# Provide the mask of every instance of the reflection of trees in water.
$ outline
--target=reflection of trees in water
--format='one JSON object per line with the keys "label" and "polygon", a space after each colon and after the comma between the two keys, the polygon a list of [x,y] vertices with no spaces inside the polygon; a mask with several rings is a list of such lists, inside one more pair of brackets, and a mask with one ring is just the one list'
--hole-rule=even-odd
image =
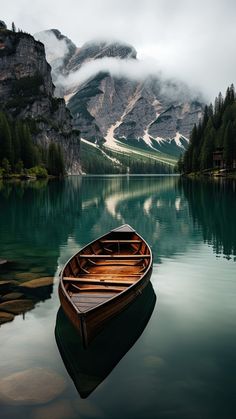
{"label": "reflection of trees in water", "polygon": [[171,177],[107,177],[70,177],[62,181],[38,182],[14,184],[6,184],[0,188],[0,208],[1,216],[0,237],[1,241],[0,252],[1,257],[13,258],[12,251],[16,252],[16,258],[40,258],[40,263],[50,267],[50,271],[54,274],[61,246],[67,243],[69,237],[73,237],[80,246],[109,230],[123,223],[129,223],[140,232],[153,248],[155,260],[185,251],[193,237],[195,229],[189,215],[189,205],[194,222],[199,224],[202,228],[204,239],[213,245],[217,253],[222,251],[227,255],[235,252],[236,228],[234,220],[235,204],[233,184],[190,181]]}
{"label": "reflection of trees in water", "polygon": [[[63,181],[42,181],[0,184],[0,258],[7,259],[12,262],[0,266],[0,280],[10,280],[6,285],[0,281],[0,301],[1,305],[0,316],[0,322],[12,320],[11,315],[8,320],[1,313],[5,309],[17,314],[33,308],[37,302],[50,298],[52,291],[52,278],[57,268],[57,263],[60,252],[60,246],[68,241],[68,236],[74,232],[74,219],[81,216],[81,196],[79,192],[81,179],[75,178],[69,182]],[[34,281],[34,287],[26,285],[27,281]],[[16,298],[20,300],[7,302],[8,308],[4,302]],[[19,286],[24,283],[23,287]]]}
{"label": "reflection of trees in water", "polygon": [[213,246],[214,251],[218,254],[222,253],[227,256],[236,255],[236,221],[235,217],[236,211],[236,200],[235,196],[236,190],[236,182],[232,180],[225,180],[219,179],[211,181],[212,180],[202,180],[180,179],[179,184],[180,191],[184,191],[184,194],[188,201],[192,217],[194,222],[201,227],[204,240],[205,241]]}
{"label": "reflection of trees in water", "polygon": [[78,192],[80,181],[78,177],[76,182],[71,182],[65,187],[65,181],[46,181],[26,183],[8,183],[1,185],[0,192],[0,210],[1,214],[0,241],[0,255],[8,258],[25,259],[32,258],[37,256],[42,259],[40,263],[45,263],[55,268],[60,246],[63,242],[66,242],[69,234],[73,231],[74,223],[74,218],[80,214],[81,210],[81,196]]}

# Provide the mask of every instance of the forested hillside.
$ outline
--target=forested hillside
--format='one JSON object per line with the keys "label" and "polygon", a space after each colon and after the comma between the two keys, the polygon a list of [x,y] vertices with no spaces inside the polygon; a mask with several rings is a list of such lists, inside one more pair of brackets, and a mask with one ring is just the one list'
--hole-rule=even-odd
{"label": "forested hillside", "polygon": [[233,83],[231,86],[227,88],[225,99],[220,92],[218,96],[215,100],[214,106],[211,104],[205,107],[204,114],[198,125],[195,124],[191,133],[188,150],[180,157],[178,164],[178,171],[181,173],[197,172],[206,169],[211,169],[213,166],[213,152],[221,147],[226,168],[231,168],[236,157],[236,97]]}
{"label": "forested hillside", "polygon": [[[25,174],[30,173],[37,175],[39,177],[45,177],[48,173],[52,175],[63,175],[65,171],[62,151],[60,145],[52,142],[50,144],[47,148],[33,142],[32,135],[37,128],[34,120],[23,121],[22,119],[15,120],[3,112],[0,112],[0,175],[8,175],[11,173]],[[30,171],[26,169],[32,169]]]}

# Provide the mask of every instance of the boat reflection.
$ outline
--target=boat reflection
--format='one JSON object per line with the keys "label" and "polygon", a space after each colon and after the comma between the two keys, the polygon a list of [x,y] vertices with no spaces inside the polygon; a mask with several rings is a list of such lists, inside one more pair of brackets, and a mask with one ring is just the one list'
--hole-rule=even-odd
{"label": "boat reflection", "polygon": [[82,398],[88,397],[96,388],[110,373],[122,358],[136,342],[143,332],[152,314],[156,301],[156,297],[151,283],[149,283],[141,295],[124,311],[111,320],[101,332],[91,343],[85,350],[80,336],[68,319],[61,308],[58,311],[55,330],[55,334],[57,345],[66,368]]}

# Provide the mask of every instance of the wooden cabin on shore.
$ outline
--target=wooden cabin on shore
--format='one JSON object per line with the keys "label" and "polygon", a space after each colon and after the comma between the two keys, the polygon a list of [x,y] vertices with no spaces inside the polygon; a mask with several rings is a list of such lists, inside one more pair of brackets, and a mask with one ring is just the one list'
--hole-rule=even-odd
{"label": "wooden cabin on shore", "polygon": [[[224,148],[222,147],[218,147],[213,153],[213,168],[223,169],[226,168],[226,162],[225,162],[223,154],[224,154]],[[232,164],[231,168],[236,169],[236,159],[234,159],[232,163]]]}

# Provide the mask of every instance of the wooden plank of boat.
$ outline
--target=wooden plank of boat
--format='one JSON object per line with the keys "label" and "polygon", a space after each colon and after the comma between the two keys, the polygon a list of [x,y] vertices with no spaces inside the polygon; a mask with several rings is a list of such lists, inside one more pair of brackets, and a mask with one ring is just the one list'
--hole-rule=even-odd
{"label": "wooden plank of boat", "polygon": [[94,259],[92,258],[99,259],[134,259],[140,258],[139,259],[149,258],[152,256],[149,254],[127,254],[129,255],[121,254],[81,254],[77,256],[80,258],[85,258]]}
{"label": "wooden plank of boat", "polygon": [[104,244],[109,244],[107,243],[112,244],[127,243],[140,243],[143,241],[139,240],[100,240],[100,242]]}
{"label": "wooden plank of boat", "polygon": [[152,267],[152,253],[150,248],[143,238],[129,225],[124,225],[91,242],[78,252],[67,262],[62,271],[60,276],[59,291],[59,295],[62,307],[67,316],[80,333],[84,346],[87,346],[92,339],[103,327],[106,322],[123,310],[144,290],[150,278]]}
{"label": "wooden plank of boat", "polygon": [[110,279],[106,279],[102,280],[92,278],[92,279],[79,278],[69,277],[65,277],[64,280],[66,281],[70,281],[74,283],[86,283],[104,285],[115,285],[113,284],[120,285],[132,285],[137,280],[128,280],[130,281],[121,280],[113,279],[115,280]]}

